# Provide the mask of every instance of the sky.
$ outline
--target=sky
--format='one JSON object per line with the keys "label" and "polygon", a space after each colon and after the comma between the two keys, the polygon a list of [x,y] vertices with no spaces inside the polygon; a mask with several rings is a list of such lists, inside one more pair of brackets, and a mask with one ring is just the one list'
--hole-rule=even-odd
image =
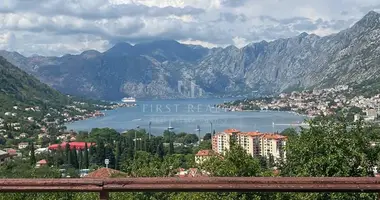
{"label": "sky", "polygon": [[349,27],[371,10],[380,12],[380,2],[376,0],[253,0],[1,0],[0,9],[0,49],[19,52],[27,56],[34,54],[50,56],[58,56],[66,54],[76,54],[89,49],[95,49],[102,52],[108,49],[118,42],[128,42],[132,44],[161,39],[173,39],[186,44],[194,44],[209,47],[224,47],[230,45],[234,45],[240,48],[249,43],[295,36],[303,32],[312,33],[322,36],[338,32]]}

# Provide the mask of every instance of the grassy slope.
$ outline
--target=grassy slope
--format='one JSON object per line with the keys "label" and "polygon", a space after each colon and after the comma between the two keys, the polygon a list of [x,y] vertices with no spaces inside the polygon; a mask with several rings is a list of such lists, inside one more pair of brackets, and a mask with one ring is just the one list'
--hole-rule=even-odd
{"label": "grassy slope", "polygon": [[58,106],[60,107],[68,103],[69,99],[68,97],[55,90],[51,88],[47,85],[42,83],[37,79],[18,68],[7,61],[7,60],[0,56],[0,110],[6,109],[15,105],[28,105],[42,106],[46,105],[55,107]]}

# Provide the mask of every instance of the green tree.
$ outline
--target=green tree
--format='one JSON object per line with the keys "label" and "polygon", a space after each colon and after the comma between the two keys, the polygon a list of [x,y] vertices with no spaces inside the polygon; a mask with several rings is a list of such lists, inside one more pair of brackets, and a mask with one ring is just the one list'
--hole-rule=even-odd
{"label": "green tree", "polygon": [[77,169],[83,169],[84,167],[84,162],[83,151],[84,150],[80,149],[78,151],[78,160],[79,168]]}
{"label": "green tree", "polygon": [[115,169],[118,170],[119,170],[120,166],[121,154],[121,143],[119,140],[116,144],[115,157]]}
{"label": "green tree", "polygon": [[211,140],[212,136],[211,133],[206,133],[204,137],[203,138],[204,141],[209,140]]}
{"label": "green tree", "polygon": [[35,150],[34,143],[32,142],[29,143],[30,149],[30,163],[33,167],[36,163]]}
{"label": "green tree", "polygon": [[95,161],[97,165],[102,166],[104,165],[104,161],[106,158],[106,150],[104,142],[101,140],[100,139],[97,143],[96,150]]}
{"label": "green tree", "polygon": [[66,164],[71,164],[70,145],[69,143],[66,143],[65,150],[66,160]]}
{"label": "green tree", "polygon": [[89,151],[88,146],[86,141],[85,145],[84,154],[84,159],[83,166],[86,170],[87,169],[89,168]]}
{"label": "green tree", "polygon": [[184,139],[184,143],[187,144],[193,144],[197,142],[198,142],[199,139],[197,135],[195,134],[187,134]]}
{"label": "green tree", "polygon": [[169,142],[169,147],[168,154],[170,155],[174,154],[174,145],[172,141]]}
{"label": "green tree", "polygon": [[193,149],[193,152],[196,153],[200,150],[210,150],[212,149],[212,145],[211,140],[205,140],[201,142],[199,146],[195,146]]}
{"label": "green tree", "polygon": [[114,141],[118,141],[120,135],[116,130],[108,128],[95,128],[93,129],[92,129],[88,137],[88,140],[91,142],[102,141],[105,143],[113,143]]}
{"label": "green tree", "polygon": [[287,128],[281,132],[281,135],[289,137],[294,137],[298,135],[297,131],[295,130],[297,129],[291,128]]}
{"label": "green tree", "polygon": [[175,141],[177,136],[176,135],[174,132],[167,130],[165,130],[163,134],[163,142],[166,143],[170,143],[170,141]]}
{"label": "green tree", "polygon": [[57,157],[58,155],[57,162],[56,166],[59,166],[65,163],[66,159],[65,161],[65,157],[64,152],[61,145],[58,145],[57,152]]}
{"label": "green tree", "polygon": [[[128,163],[123,163],[122,166],[123,169],[130,172],[131,176],[136,177],[152,177],[163,176],[163,173],[161,169],[160,170],[161,163],[160,159],[156,156],[154,156],[146,152],[142,151],[138,151],[134,160]],[[130,169],[125,169],[128,168]]]}
{"label": "green tree", "polygon": [[206,161],[202,164],[202,168],[209,172],[214,176],[220,176],[243,177],[258,176],[261,172],[260,163],[258,159],[254,158],[250,155],[239,145],[235,143],[231,143],[230,150],[226,152],[223,157],[215,156]]}
{"label": "green tree", "polygon": [[75,146],[73,146],[73,149],[71,151],[72,159],[70,164],[72,164],[72,165],[75,169],[79,169],[79,164],[78,159],[77,150]]}
{"label": "green tree", "polygon": [[157,147],[156,155],[161,159],[163,159],[164,155],[165,155],[163,143],[161,141]]}
{"label": "green tree", "polygon": [[[379,131],[373,127],[363,123],[364,122],[353,123],[343,118],[334,119],[322,118],[309,121],[309,128],[303,128],[298,137],[289,138],[287,145],[287,150],[286,161],[280,169],[283,176],[304,176],[327,177],[350,177],[373,176],[373,167],[377,164],[380,147],[371,145],[371,143],[379,141]],[[371,199],[371,195],[363,194],[342,194],[334,193],[332,194],[323,193],[319,194],[299,194],[294,196],[300,199]]]}

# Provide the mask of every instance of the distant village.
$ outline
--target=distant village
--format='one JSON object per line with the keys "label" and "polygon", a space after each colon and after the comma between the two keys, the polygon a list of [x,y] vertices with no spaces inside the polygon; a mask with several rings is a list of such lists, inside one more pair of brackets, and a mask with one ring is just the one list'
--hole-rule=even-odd
{"label": "distant village", "polygon": [[[92,106],[96,108],[96,110],[85,108],[88,107],[86,102],[73,102],[73,104],[65,106],[63,110],[59,111],[53,108],[49,108],[48,112],[43,112],[41,108],[37,106],[31,107],[26,107],[14,106],[4,113],[0,113],[0,144],[4,145],[6,141],[12,141],[12,144],[18,146],[19,150],[25,149],[28,145],[28,141],[52,141],[75,141],[75,137],[76,133],[72,132],[64,132],[65,127],[64,124],[76,121],[89,119],[89,118],[105,116],[105,113],[100,110],[110,110],[122,107],[133,107],[137,104],[118,103],[107,105],[103,105],[93,104]],[[0,152],[0,156],[9,150],[8,154],[13,156],[17,152],[12,149],[5,149],[5,152]],[[46,148],[41,148],[41,145],[37,144],[36,154],[46,151]],[[43,115],[42,120],[39,116]],[[17,151],[18,155],[21,152]]]}
{"label": "distant village", "polygon": [[346,85],[340,85],[333,88],[308,90],[300,92],[283,93],[278,96],[279,97],[271,98],[245,99],[245,100],[226,103],[218,105],[219,108],[229,109],[227,111],[238,111],[257,110],[261,111],[265,110],[286,111],[292,112],[313,117],[323,114],[325,116],[335,114],[340,111],[350,111],[351,109],[356,110],[354,120],[357,120],[362,117],[367,121],[372,121],[377,120],[380,114],[379,110],[380,106],[380,94],[367,98],[363,96],[356,96],[352,98],[348,98],[353,89]]}

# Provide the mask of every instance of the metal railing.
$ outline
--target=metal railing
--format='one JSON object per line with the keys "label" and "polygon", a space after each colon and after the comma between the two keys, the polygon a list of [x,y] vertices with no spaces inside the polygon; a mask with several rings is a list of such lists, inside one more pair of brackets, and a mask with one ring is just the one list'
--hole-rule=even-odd
{"label": "metal railing", "polygon": [[162,178],[156,177],[154,178],[120,178],[98,179],[0,179],[0,192],[98,192],[101,200],[109,200],[109,192],[351,192],[380,193],[380,178],[370,177],[288,177],[211,177],[177,178]]}

